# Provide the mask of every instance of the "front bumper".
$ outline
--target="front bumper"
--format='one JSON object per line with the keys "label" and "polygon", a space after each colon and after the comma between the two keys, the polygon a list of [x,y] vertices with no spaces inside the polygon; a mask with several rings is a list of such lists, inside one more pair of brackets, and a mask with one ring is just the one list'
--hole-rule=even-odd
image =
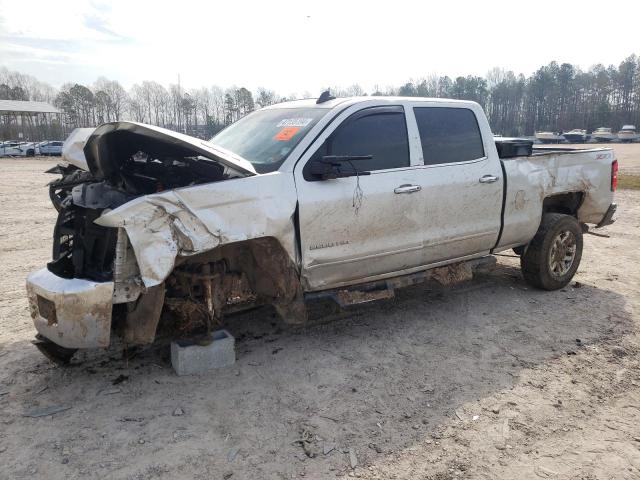
{"label": "front bumper", "polygon": [[617,204],[615,203],[611,203],[605,214],[605,215],[601,221],[596,225],[596,228],[600,228],[611,224],[614,223],[613,216],[615,213],[617,209]]}
{"label": "front bumper", "polygon": [[61,346],[68,348],[90,348],[105,347],[109,345],[112,313],[113,282],[98,282],[80,279],[68,279],[59,277],[44,268],[29,275],[26,284],[31,315],[36,329],[41,335]]}

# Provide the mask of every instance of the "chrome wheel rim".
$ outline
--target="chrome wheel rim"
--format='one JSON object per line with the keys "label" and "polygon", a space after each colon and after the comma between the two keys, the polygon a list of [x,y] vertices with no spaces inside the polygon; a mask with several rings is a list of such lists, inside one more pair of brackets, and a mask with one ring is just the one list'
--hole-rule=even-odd
{"label": "chrome wheel rim", "polygon": [[567,274],[571,268],[574,262],[577,248],[576,236],[570,231],[566,230],[561,232],[554,238],[550,251],[548,262],[550,272],[554,277],[559,278]]}

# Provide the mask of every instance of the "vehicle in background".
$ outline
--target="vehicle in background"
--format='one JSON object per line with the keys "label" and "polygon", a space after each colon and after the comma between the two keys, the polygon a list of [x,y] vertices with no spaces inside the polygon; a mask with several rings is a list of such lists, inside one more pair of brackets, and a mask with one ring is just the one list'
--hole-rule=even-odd
{"label": "vehicle in background", "polygon": [[0,142],[0,156],[9,156],[12,151],[13,153],[20,143],[21,142],[8,140],[9,141],[6,141]]}
{"label": "vehicle in background", "polygon": [[20,156],[28,157],[32,157],[39,153],[39,148],[37,144],[33,142],[27,142],[7,141],[2,144],[0,151],[0,155],[5,156],[19,157]]}
{"label": "vehicle in background", "polygon": [[61,156],[62,154],[63,141],[46,141],[39,144],[39,149],[40,155],[53,156],[51,155],[57,156]]}
{"label": "vehicle in background", "polygon": [[543,132],[536,132],[534,137],[542,143],[554,143],[556,144],[562,142],[565,138],[557,132],[541,131]]}
{"label": "vehicle in background", "polygon": [[574,129],[566,132],[562,135],[568,142],[573,143],[584,143],[587,139],[587,131],[583,129]]}
{"label": "vehicle in background", "polygon": [[591,136],[596,142],[603,143],[611,142],[612,140],[616,139],[616,134],[612,133],[612,129],[607,127],[601,127],[596,129],[596,130],[592,132]]}
{"label": "vehicle in background", "polygon": [[636,129],[634,125],[623,125],[622,129],[618,133],[618,140],[624,143],[628,142],[632,142],[638,139],[639,135],[637,134]]}

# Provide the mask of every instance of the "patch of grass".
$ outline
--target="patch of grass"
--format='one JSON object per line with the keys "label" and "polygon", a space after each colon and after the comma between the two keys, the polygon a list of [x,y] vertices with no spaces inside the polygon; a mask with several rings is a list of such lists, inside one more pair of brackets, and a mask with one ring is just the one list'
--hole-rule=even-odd
{"label": "patch of grass", "polygon": [[634,175],[623,174],[619,174],[618,179],[618,188],[623,189],[631,189],[640,190],[640,176]]}

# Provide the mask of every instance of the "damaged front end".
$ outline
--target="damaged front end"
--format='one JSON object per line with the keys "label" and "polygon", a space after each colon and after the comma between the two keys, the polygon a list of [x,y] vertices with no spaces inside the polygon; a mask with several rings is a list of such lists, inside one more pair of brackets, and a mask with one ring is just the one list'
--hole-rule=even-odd
{"label": "damaged front end", "polygon": [[[172,328],[182,332],[200,328],[209,329],[221,322],[223,313],[262,302],[287,305],[301,296],[294,259],[292,214],[295,209],[295,197],[281,192],[294,190],[282,184],[285,176],[274,174],[262,182],[247,161],[204,141],[159,128],[132,122],[116,122],[98,127],[90,136],[83,150],[88,171],[78,167],[77,151],[73,161],[48,171],[62,176],[50,183],[50,197],[58,213],[53,242],[53,257],[46,268],[32,274],[26,280],[31,313],[39,335],[67,349],[107,347],[113,330],[130,346],[153,342],[161,315],[173,316]],[[275,257],[286,267],[266,265],[254,256],[266,254]],[[235,181],[232,188],[221,188],[227,180],[248,181],[245,189]]]}

